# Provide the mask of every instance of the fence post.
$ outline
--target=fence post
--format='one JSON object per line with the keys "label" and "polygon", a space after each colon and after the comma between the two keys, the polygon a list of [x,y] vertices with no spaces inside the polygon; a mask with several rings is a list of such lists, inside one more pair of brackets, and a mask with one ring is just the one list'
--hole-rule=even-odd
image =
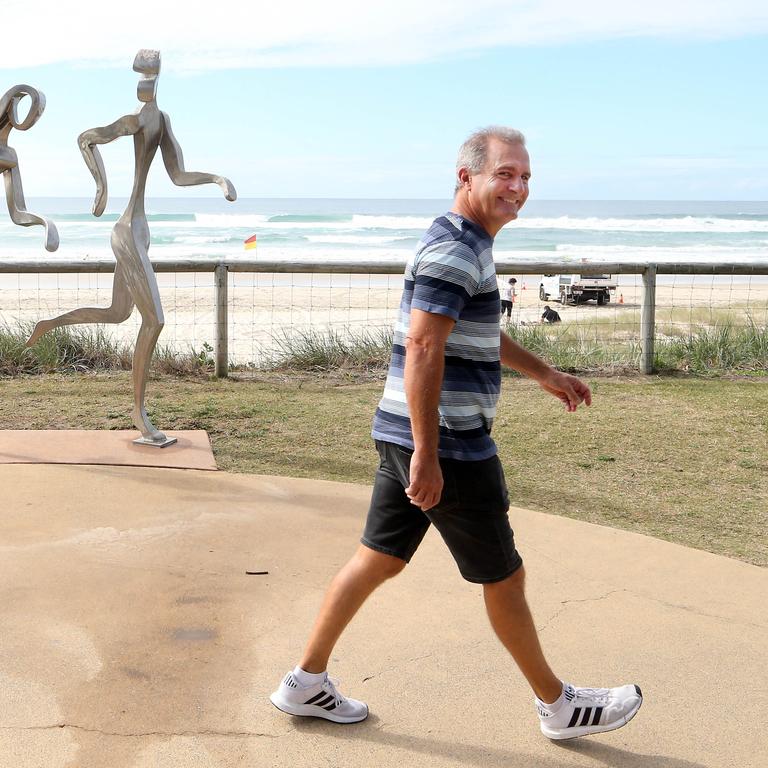
{"label": "fence post", "polygon": [[641,312],[641,373],[648,374],[653,373],[655,330],[655,298],[657,265],[650,265],[642,273],[643,286]]}
{"label": "fence post", "polygon": [[215,366],[214,373],[216,377],[224,378],[228,376],[228,268],[224,265],[218,265],[215,269],[215,295],[216,317],[215,354]]}

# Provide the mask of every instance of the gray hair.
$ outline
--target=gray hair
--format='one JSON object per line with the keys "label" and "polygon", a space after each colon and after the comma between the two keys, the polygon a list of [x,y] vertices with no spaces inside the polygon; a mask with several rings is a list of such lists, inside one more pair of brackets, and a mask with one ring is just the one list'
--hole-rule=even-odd
{"label": "gray hair", "polygon": [[[494,138],[511,145],[517,144],[525,146],[525,136],[519,131],[505,126],[489,126],[473,132],[462,145],[459,151],[456,166],[456,173],[463,167],[468,169],[471,175],[479,173],[485,168],[487,157],[487,151],[489,140]],[[461,186],[457,179],[455,191],[459,190]]]}

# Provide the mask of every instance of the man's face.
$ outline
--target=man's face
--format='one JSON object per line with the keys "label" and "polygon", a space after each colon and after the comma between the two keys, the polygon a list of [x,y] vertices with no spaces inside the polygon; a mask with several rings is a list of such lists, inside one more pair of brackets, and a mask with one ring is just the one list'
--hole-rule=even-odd
{"label": "man's face", "polygon": [[524,146],[520,144],[510,144],[492,137],[488,143],[486,165],[482,172],[469,176],[468,201],[475,218],[491,235],[495,235],[504,225],[517,218],[518,213],[527,200],[529,192],[528,185],[531,174],[529,156]]}

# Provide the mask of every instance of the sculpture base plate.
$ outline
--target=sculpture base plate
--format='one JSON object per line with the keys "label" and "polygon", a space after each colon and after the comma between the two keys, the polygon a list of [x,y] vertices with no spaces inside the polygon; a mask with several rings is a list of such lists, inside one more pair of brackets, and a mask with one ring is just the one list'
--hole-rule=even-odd
{"label": "sculpture base plate", "polygon": [[177,443],[177,437],[166,437],[164,441],[156,441],[142,437],[131,441],[137,445],[144,445],[161,448]]}
{"label": "sculpture base plate", "polygon": [[[172,430],[167,436],[177,439],[176,444],[168,445],[162,450],[153,450],[133,442],[140,434],[135,429],[121,430],[0,430],[0,464],[60,464],[107,465],[206,470],[217,470],[208,435],[202,430]],[[2,515],[3,503],[0,499],[0,519]],[[0,754],[2,754],[2,738],[0,738]]]}

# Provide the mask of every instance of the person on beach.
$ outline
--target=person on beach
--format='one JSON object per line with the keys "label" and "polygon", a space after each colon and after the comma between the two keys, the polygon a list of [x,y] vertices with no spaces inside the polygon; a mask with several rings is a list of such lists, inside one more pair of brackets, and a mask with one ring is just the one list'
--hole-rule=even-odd
{"label": "person on beach", "polygon": [[541,323],[545,323],[550,324],[561,322],[561,318],[558,312],[552,309],[549,305],[545,305],[544,310],[541,316]]}
{"label": "person on beach", "polygon": [[510,319],[516,296],[516,278],[510,278],[507,283],[503,286],[501,304],[501,315],[503,320],[505,313],[508,321]]}
{"label": "person on beach", "polygon": [[[11,220],[16,224],[23,226],[42,225],[45,229],[45,249],[50,252],[57,251],[59,243],[58,232],[53,222],[26,210],[26,206],[16,152],[8,144],[9,136],[12,129],[25,131],[35,125],[45,109],[45,96],[32,86],[21,84],[10,88],[0,99],[0,171],[4,176],[7,204]],[[29,97],[31,104],[24,120],[18,120],[18,104],[25,96]]]}
{"label": "person on beach", "polygon": [[437,527],[465,580],[481,584],[490,623],[533,690],[541,731],[551,739],[565,739],[617,729],[634,717],[642,702],[641,688],[631,684],[613,688],[578,688],[555,675],[544,656],[524,592],[525,573],[508,518],[509,497],[491,429],[500,390],[502,364],[528,375],[562,402],[568,413],[592,402],[590,388],[578,378],[556,370],[499,331],[500,298],[492,255],[493,239],[504,225],[514,220],[527,199],[530,165],[523,134],[509,128],[491,127],[472,134],[459,150],[454,207],[431,224],[406,268],[403,294],[387,381],[374,420],[372,433],[381,459],[360,546],[330,584],[298,666],[286,674],[270,698],[275,707],[289,714],[324,718],[339,723],[359,722],[368,716],[367,704],[342,695],[327,675],[327,661],[342,632],[369,595],[386,580],[400,573],[412,557],[430,525]]}
{"label": "person on beach", "polygon": [[131,420],[141,433],[143,442],[161,445],[169,441],[151,422],[145,409],[146,382],[152,355],[164,324],[164,317],[156,278],[148,254],[150,235],[144,207],[144,197],[147,175],[159,147],[168,174],[174,184],[184,186],[216,183],[230,202],[236,200],[236,192],[231,182],[222,176],[186,171],[181,150],[172,132],[169,116],[158,109],[156,98],[157,79],[160,71],[160,52],[142,48],[134,59],[133,70],[141,74],[137,92],[141,105],[137,112],[120,118],[108,126],[87,130],[80,135],[78,142],[82,155],[96,182],[97,190],[92,214],[100,217],[107,204],[107,181],[103,161],[96,145],[109,143],[122,136],[134,136],[135,174],[132,192],[127,208],[112,230],[111,245],[116,259],[111,306],[104,308],[79,308],[52,319],[39,321],[26,345],[31,346],[45,333],[57,327],[80,323],[120,323],[128,319],[134,307],[138,307],[142,321],[134,352],[133,365],[134,403]]}

